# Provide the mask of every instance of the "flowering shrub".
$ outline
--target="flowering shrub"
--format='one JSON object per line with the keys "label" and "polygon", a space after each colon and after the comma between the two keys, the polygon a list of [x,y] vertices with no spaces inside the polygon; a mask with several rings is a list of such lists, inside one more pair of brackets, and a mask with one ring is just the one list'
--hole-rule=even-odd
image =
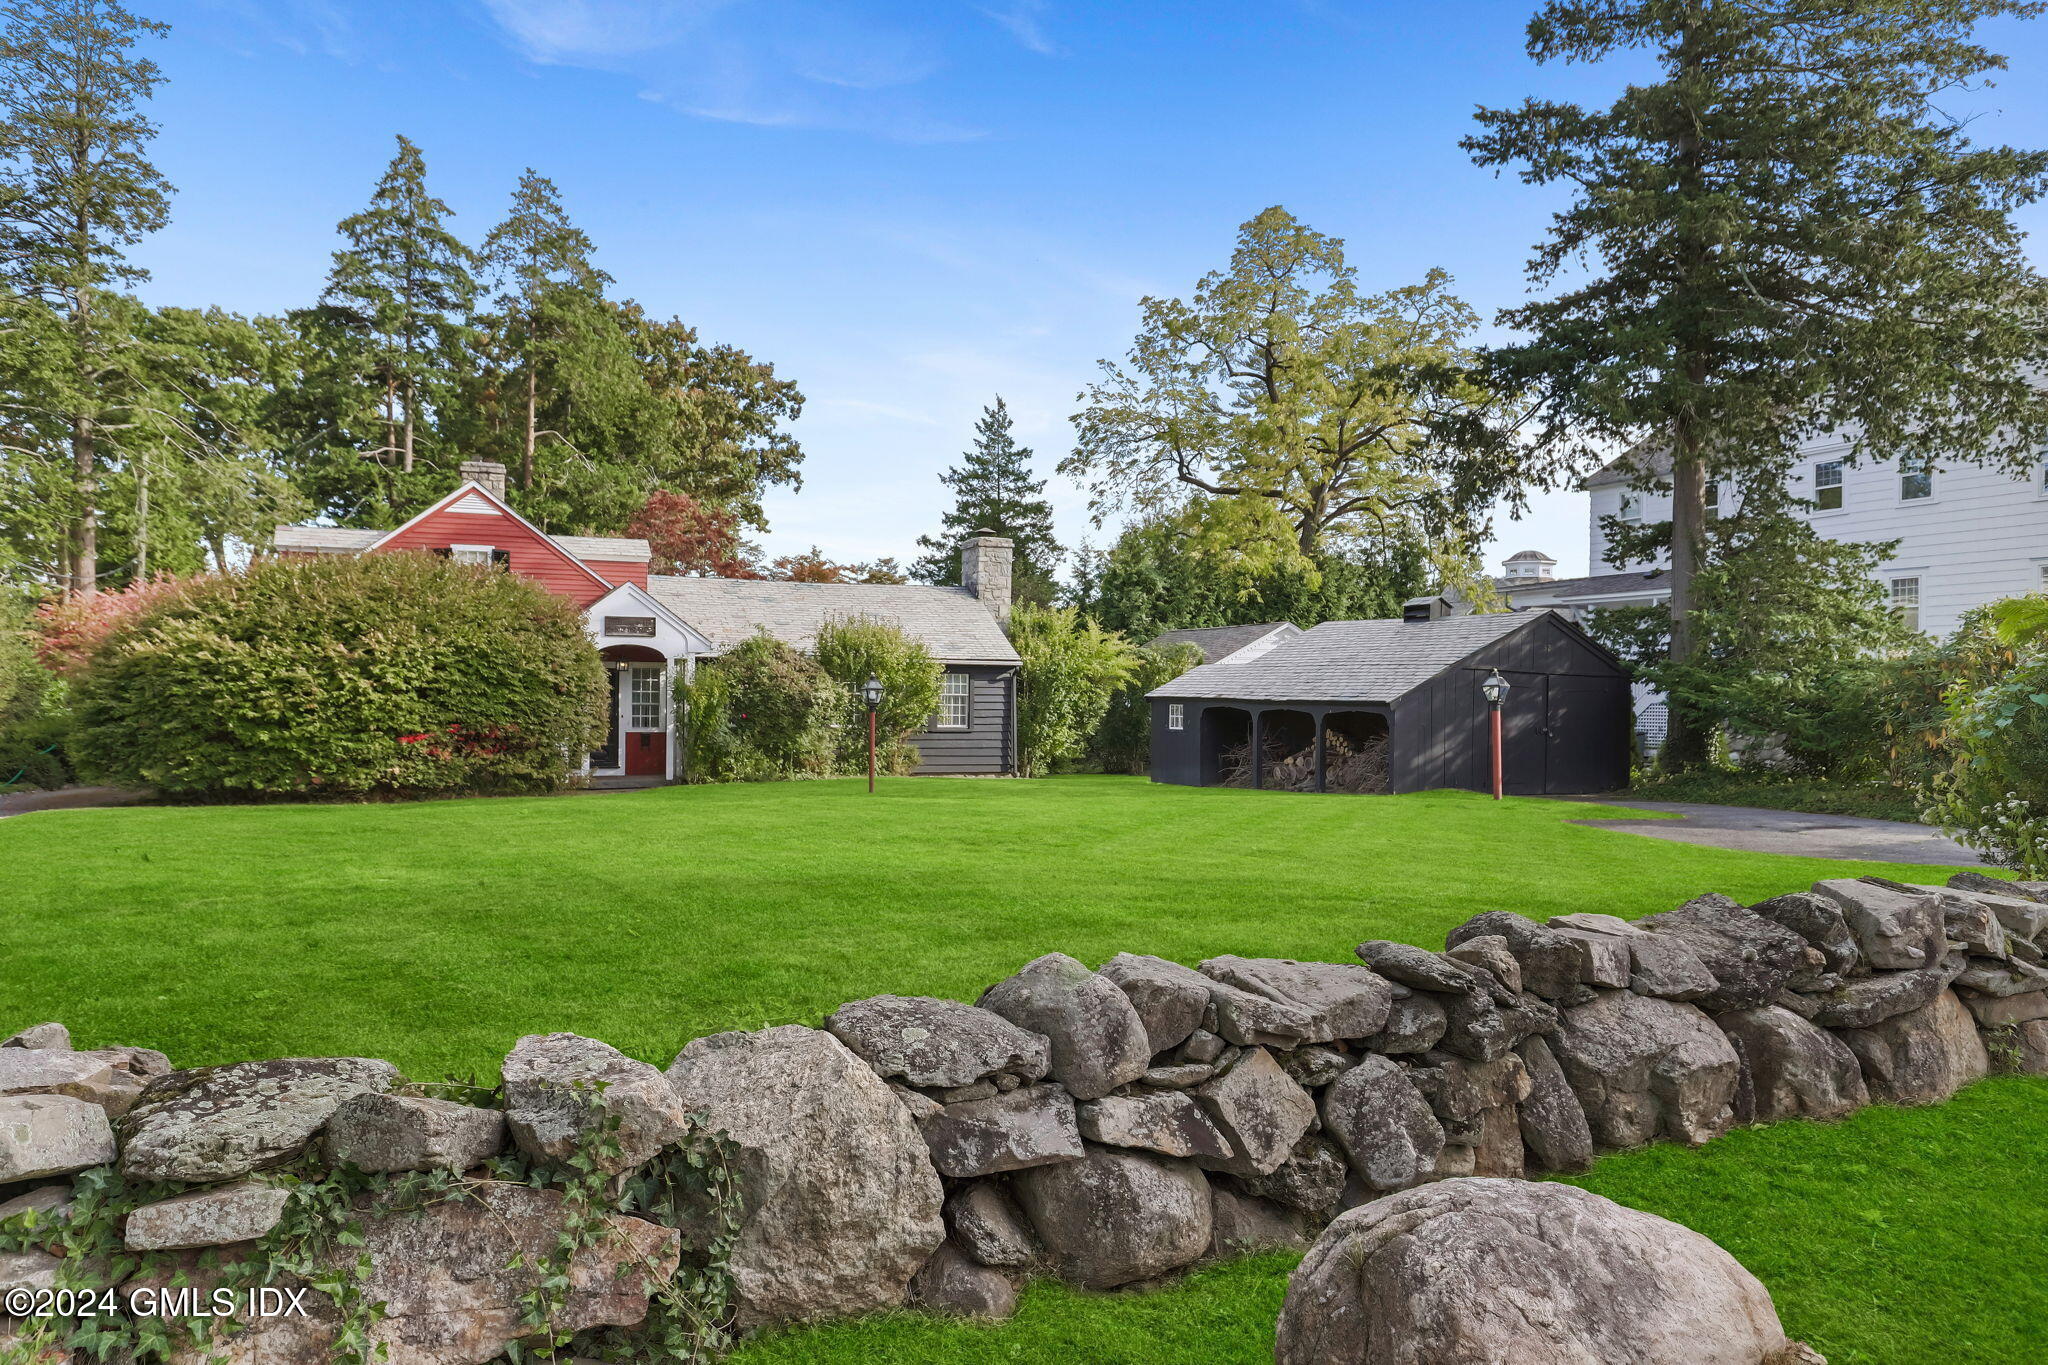
{"label": "flowering shrub", "polygon": [[116,591],[100,592],[88,598],[71,598],[43,604],[35,613],[38,657],[50,671],[64,677],[78,671],[102,641],[131,617],[173,597],[195,578],[182,580],[170,575],[159,575]]}
{"label": "flowering shrub", "polygon": [[497,570],[453,564],[425,554],[259,561],[248,571],[186,582],[121,617],[92,650],[76,675],[74,755],[81,769],[123,783],[203,798],[546,790],[562,782],[605,732],[605,672],[575,606],[535,584]]}

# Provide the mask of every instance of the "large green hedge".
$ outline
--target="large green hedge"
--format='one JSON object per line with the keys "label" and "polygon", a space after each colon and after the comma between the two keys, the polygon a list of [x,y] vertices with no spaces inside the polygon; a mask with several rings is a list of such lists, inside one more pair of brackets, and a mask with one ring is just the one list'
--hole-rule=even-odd
{"label": "large green hedge", "polygon": [[528,581],[491,569],[461,566],[422,553],[258,562],[245,573],[202,578],[125,621],[95,648],[76,686],[74,751],[81,770],[122,783],[209,798],[545,790],[560,784],[605,733],[605,673],[574,606]]}
{"label": "large green hedge", "polygon": [[840,773],[857,774],[866,771],[868,729],[863,686],[871,676],[882,683],[882,699],[876,713],[877,763],[882,772],[907,774],[915,770],[921,756],[909,737],[930,728],[939,704],[943,668],[922,645],[888,622],[859,616],[828,622],[819,631],[815,654],[820,666],[841,688],[836,730],[835,761]]}

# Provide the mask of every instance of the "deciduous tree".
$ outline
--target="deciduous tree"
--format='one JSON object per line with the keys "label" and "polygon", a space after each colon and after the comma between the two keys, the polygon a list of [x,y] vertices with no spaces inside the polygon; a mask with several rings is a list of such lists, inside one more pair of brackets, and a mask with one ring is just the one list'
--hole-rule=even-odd
{"label": "deciduous tree", "polygon": [[[2042,353],[2048,293],[2025,257],[2012,213],[2048,188],[2048,153],[1975,145],[1941,100],[2004,64],[1971,36],[1982,18],[2040,13],[2034,0],[1933,0],[1909,6],[1814,0],[1549,0],[1528,25],[1528,50],[1536,60],[1593,62],[1619,55],[1651,66],[1603,110],[1544,99],[1479,113],[1482,132],[1464,143],[1481,166],[1520,165],[1524,181],[1574,190],[1530,266],[1533,280],[1569,286],[1500,316],[1528,337],[1495,356],[1506,384],[1538,388],[1548,407],[1543,441],[1525,467],[1535,479],[1570,479],[1615,440],[1634,446],[1646,485],[1666,454],[1673,499],[1668,648],[1673,666],[1688,666],[1704,646],[1694,617],[1707,537],[1704,489],[1710,478],[1781,484],[1798,444],[1819,432],[1839,432],[1857,455],[1969,461],[2019,468],[2048,436],[2048,409],[2027,371]],[[1663,754],[1678,768],[1705,758],[1708,719],[1680,703]]]}

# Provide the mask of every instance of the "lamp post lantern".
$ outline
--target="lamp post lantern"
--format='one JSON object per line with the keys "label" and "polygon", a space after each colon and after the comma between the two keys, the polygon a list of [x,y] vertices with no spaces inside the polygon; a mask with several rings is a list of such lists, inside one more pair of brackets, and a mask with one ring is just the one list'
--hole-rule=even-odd
{"label": "lamp post lantern", "polygon": [[1482,693],[1488,703],[1490,716],[1493,797],[1497,800],[1503,799],[1503,750],[1502,707],[1511,685],[1495,669],[1480,685]]}
{"label": "lamp post lantern", "polygon": [[871,794],[874,790],[875,780],[877,711],[883,696],[883,686],[878,677],[872,674],[862,688],[868,716],[868,789]]}

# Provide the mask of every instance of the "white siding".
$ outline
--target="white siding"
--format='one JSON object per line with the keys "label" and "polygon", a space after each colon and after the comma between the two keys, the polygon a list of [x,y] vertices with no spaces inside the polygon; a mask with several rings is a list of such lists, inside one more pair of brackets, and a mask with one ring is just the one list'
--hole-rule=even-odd
{"label": "white siding", "polygon": [[[2017,594],[2042,591],[2048,558],[2048,482],[2039,466],[2028,480],[1968,465],[1936,466],[1931,498],[1902,500],[1898,464],[1888,461],[1867,461],[1844,469],[1842,509],[1806,513],[1815,530],[1840,541],[1900,541],[1892,558],[1879,570],[1880,581],[1902,576],[1919,578],[1921,630],[1937,636],[1948,634],[1968,608]],[[1591,490],[1590,548],[1594,574],[1647,567],[1610,561],[1599,518],[1619,512],[1622,489],[1605,487]],[[1816,442],[1803,449],[1791,489],[1797,496],[1811,497],[1814,463],[1843,456],[1849,447],[1843,441]],[[1669,520],[1670,496],[1652,491],[1640,495],[1645,521]]]}

